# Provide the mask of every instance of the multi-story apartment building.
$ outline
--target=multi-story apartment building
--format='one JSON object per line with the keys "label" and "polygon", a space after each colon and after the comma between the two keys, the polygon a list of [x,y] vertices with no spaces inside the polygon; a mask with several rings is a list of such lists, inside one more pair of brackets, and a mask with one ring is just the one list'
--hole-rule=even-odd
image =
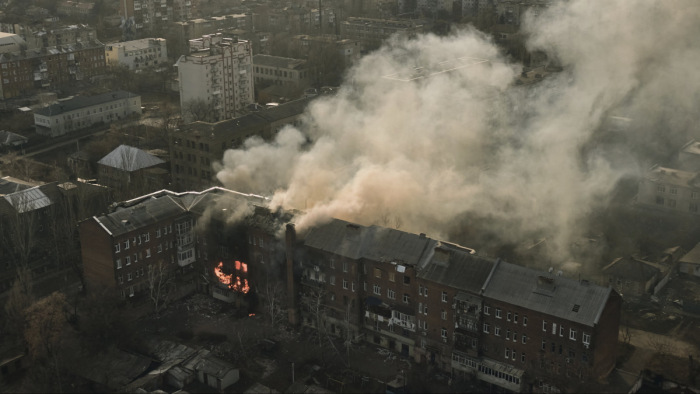
{"label": "multi-story apartment building", "polygon": [[112,188],[117,199],[123,200],[166,188],[169,182],[167,163],[163,160],[140,149],[125,145],[120,145],[97,162],[98,170],[98,181],[101,185]]}
{"label": "multi-story apartment building", "polygon": [[26,43],[19,35],[12,33],[8,33],[0,32],[0,53],[6,53],[19,52]]}
{"label": "multi-story apartment building", "polygon": [[214,177],[213,164],[221,161],[226,150],[240,148],[246,139],[255,136],[268,140],[273,139],[279,130],[287,124],[297,124],[306,107],[312,99],[301,99],[232,119],[215,123],[196,122],[185,125],[170,133],[170,149],[171,171],[174,190],[180,191],[191,190],[200,190],[221,184]]}
{"label": "multi-story apartment building", "polygon": [[95,28],[82,24],[48,29],[43,29],[31,32],[25,33],[24,38],[28,48],[45,48],[61,46],[72,45],[79,43],[88,43],[97,39]]}
{"label": "multi-story apartment building", "polygon": [[252,63],[252,47],[250,42],[233,38],[224,38],[221,34],[209,35],[190,41],[191,54],[180,57],[177,63],[180,85],[180,100],[184,118],[216,122],[227,119],[231,119],[242,114],[247,106],[254,102],[254,97]]}
{"label": "multi-story apartment building", "polygon": [[22,50],[18,52],[0,54],[0,99],[6,99],[18,97],[29,93],[38,88],[56,89],[87,78],[102,74],[105,69],[105,60],[104,45],[96,41],[87,42],[46,48]]}
{"label": "multi-story apartment building", "polygon": [[498,388],[516,392],[558,390],[571,390],[580,382],[599,379],[608,375],[614,366],[621,304],[621,297],[612,289],[478,256],[474,250],[405,232],[373,226],[365,227],[337,219],[312,228],[296,246],[294,270],[300,278],[300,300],[298,310],[292,312],[303,324],[352,340],[362,339],[413,358],[417,361],[431,363],[459,378],[473,376]]}
{"label": "multi-story apartment building", "polygon": [[123,20],[133,24],[136,31],[153,31],[157,28],[167,25],[169,22],[189,20],[192,16],[192,0],[119,0],[119,11]]}
{"label": "multi-story apartment building", "polygon": [[174,22],[168,25],[169,32],[173,38],[168,44],[174,53],[179,54],[185,54],[189,52],[189,41],[206,35],[224,31],[239,30],[239,31],[252,30],[253,22],[253,16],[250,12],[245,14],[233,14],[221,16],[214,16],[207,18],[199,18],[182,21]]}
{"label": "multi-story apartment building", "polygon": [[86,17],[92,14],[95,4],[90,2],[68,1],[61,1],[57,6],[57,13],[61,15],[75,16],[79,16]]}
{"label": "multi-story apartment building", "polygon": [[308,58],[315,53],[322,53],[327,50],[336,51],[343,60],[344,66],[348,67],[359,59],[363,48],[360,42],[356,40],[346,39],[339,39],[334,35],[315,36],[305,35],[293,36],[291,42],[292,50],[301,57]]}
{"label": "multi-story apartment building", "polygon": [[379,48],[384,41],[395,34],[403,35],[410,38],[422,33],[427,32],[426,24],[420,21],[412,20],[400,20],[378,19],[350,17],[345,21],[340,24],[341,38],[356,40],[362,43],[364,49],[369,50],[373,50]]}
{"label": "multi-story apartment building", "polygon": [[700,203],[700,174],[696,172],[685,171],[671,168],[661,167],[657,165],[647,172],[640,182],[636,203],[670,212],[676,212],[680,214],[698,214]]}
{"label": "multi-story apartment building", "polygon": [[277,85],[286,86],[303,89],[311,85],[312,79],[312,71],[308,68],[305,60],[258,54],[253,57],[255,84]]}
{"label": "multi-story apartment building", "polygon": [[123,91],[116,91],[94,96],[79,96],[41,108],[35,111],[34,116],[36,130],[38,134],[54,137],[89,127],[98,123],[107,123],[123,119],[135,114],[141,114],[141,100],[139,95]]}
{"label": "multi-story apartment building", "polygon": [[111,66],[123,66],[127,67],[131,70],[141,70],[149,68],[155,68],[168,62],[166,40],[162,38],[148,38],[144,39],[114,43],[105,44],[105,51],[107,64]]}
{"label": "multi-story apartment building", "polygon": [[[150,292],[149,273],[159,264],[184,285],[194,289],[194,285],[220,299],[231,302],[239,301],[247,295],[266,284],[281,277],[280,264],[276,265],[277,251],[284,250],[277,245],[274,235],[278,228],[274,215],[264,208],[266,200],[259,196],[247,195],[220,188],[214,188],[199,192],[176,193],[164,190],[118,204],[114,212],[80,222],[81,245],[90,245],[82,250],[84,270],[89,290],[104,289],[134,301],[144,300]],[[230,221],[237,212],[245,212],[235,224]]]}

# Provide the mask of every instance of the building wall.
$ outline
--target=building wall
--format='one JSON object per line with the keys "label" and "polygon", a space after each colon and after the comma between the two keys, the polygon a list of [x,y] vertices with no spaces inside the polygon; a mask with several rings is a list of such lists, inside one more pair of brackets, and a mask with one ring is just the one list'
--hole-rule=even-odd
{"label": "building wall", "polygon": [[180,100],[184,119],[192,120],[192,115],[188,112],[188,103],[195,101],[203,101],[211,110],[203,120],[214,122],[233,118],[242,114],[246,106],[254,102],[254,97],[252,67],[252,47],[248,41],[229,41],[222,44],[216,44],[208,50],[199,51],[188,55],[182,56],[178,62],[178,69],[180,84]]}
{"label": "building wall", "polygon": [[133,114],[141,114],[141,100],[140,95],[122,99],[116,99],[112,101],[61,113],[61,114],[48,116],[36,113],[34,115],[36,129],[38,134],[54,137],[59,136],[74,131],[86,128],[98,123],[108,123],[122,119],[124,119]]}
{"label": "building wall", "polygon": [[658,180],[647,178],[640,181],[637,203],[664,210],[686,214],[696,214],[700,213],[700,188],[692,186],[687,184],[683,185],[678,182],[669,182],[662,179]]}
{"label": "building wall", "polygon": [[155,67],[168,62],[166,40],[161,38],[137,40],[120,43],[108,44],[105,47],[106,60],[108,64],[113,66],[118,65],[125,66],[132,70],[140,70],[151,67]]}
{"label": "building wall", "polygon": [[421,361],[435,364],[448,371],[451,360],[452,348],[454,344],[455,317],[452,306],[456,290],[435,282],[428,282],[419,278],[416,295],[418,304],[417,313],[418,329],[421,335],[419,356]]}
{"label": "building wall", "polygon": [[599,320],[597,327],[593,334],[589,348],[594,352],[592,372],[592,377],[596,379],[601,379],[609,374],[615,366],[617,357],[618,341],[618,337],[622,304],[622,298],[617,292],[612,291]]}
{"label": "building wall", "polygon": [[89,291],[100,291],[104,289],[110,291],[117,291],[116,270],[114,263],[114,239],[93,219],[89,219],[80,223],[80,239],[81,245],[90,245],[91,247],[81,247],[82,261],[85,279]]}
{"label": "building wall", "polygon": [[683,273],[700,277],[700,264],[681,262],[680,262],[679,266],[679,270],[682,274]]}

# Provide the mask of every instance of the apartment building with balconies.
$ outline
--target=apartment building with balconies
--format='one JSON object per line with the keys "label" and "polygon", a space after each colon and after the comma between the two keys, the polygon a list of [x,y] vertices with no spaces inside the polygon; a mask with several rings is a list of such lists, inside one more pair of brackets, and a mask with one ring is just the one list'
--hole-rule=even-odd
{"label": "apartment building with balconies", "polygon": [[180,100],[183,118],[190,121],[195,120],[202,120],[210,122],[216,122],[242,115],[247,105],[254,103],[253,75],[252,62],[252,45],[247,41],[224,37],[220,34],[208,35],[196,40],[190,40],[191,53],[180,57],[177,63],[180,86]]}
{"label": "apartment building with balconies", "polygon": [[111,43],[105,45],[105,51],[107,64],[111,66],[124,66],[133,71],[138,71],[150,68],[155,68],[168,62],[166,40],[162,38],[148,38],[144,39],[123,42]]}

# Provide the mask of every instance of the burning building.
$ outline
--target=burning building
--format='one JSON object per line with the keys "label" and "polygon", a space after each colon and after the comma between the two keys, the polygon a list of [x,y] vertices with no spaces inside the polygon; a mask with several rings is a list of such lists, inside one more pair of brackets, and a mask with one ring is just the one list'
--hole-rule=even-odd
{"label": "burning building", "polygon": [[[216,298],[227,302],[231,302],[239,299],[239,296],[244,296],[250,293],[251,290],[248,277],[248,265],[237,260],[230,264],[225,265],[223,261],[218,263],[214,268],[214,275],[218,281],[217,286],[214,286],[213,295]],[[228,274],[225,272],[232,272]]]}

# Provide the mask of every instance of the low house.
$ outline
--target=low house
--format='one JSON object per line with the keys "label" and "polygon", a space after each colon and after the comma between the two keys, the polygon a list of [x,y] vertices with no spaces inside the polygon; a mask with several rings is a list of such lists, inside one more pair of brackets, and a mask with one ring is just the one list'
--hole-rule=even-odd
{"label": "low house", "polygon": [[623,296],[640,297],[645,294],[653,293],[654,287],[661,279],[665,271],[664,266],[633,257],[619,257],[602,269],[603,273],[607,279],[609,284]]}
{"label": "low house", "polygon": [[196,366],[197,376],[199,381],[221,392],[230,386],[236,383],[239,379],[239,370],[235,368],[230,364],[209,354],[207,354]]}
{"label": "low house", "polygon": [[693,275],[700,278],[700,243],[699,243],[686,254],[680,258],[679,263],[679,272],[684,274]]}
{"label": "low house", "polygon": [[169,183],[168,172],[165,161],[140,149],[125,145],[121,145],[98,161],[98,179],[101,184],[121,191],[125,194],[121,197],[129,197],[162,189]]}

